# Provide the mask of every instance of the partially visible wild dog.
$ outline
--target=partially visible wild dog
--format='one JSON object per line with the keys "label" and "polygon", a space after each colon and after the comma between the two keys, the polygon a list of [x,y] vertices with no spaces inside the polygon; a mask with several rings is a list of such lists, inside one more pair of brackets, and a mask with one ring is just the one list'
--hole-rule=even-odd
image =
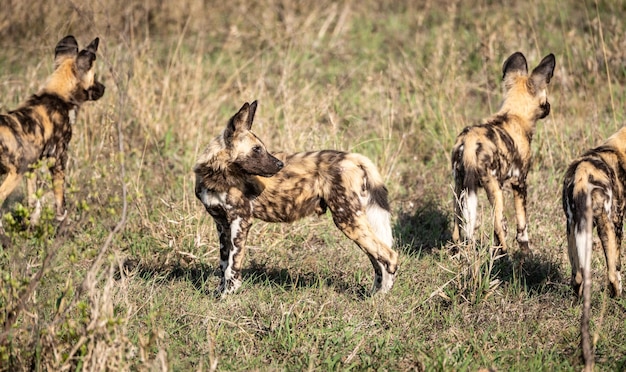
{"label": "partially visible wild dog", "polygon": [[595,224],[605,255],[610,293],[614,297],[620,296],[622,291],[620,249],[623,231],[623,221],[626,205],[626,127],[623,127],[601,145],[587,152],[571,164],[567,170],[564,178],[562,198],[564,211],[567,219],[568,254],[571,265],[571,284],[575,294],[583,297],[582,333],[583,355],[586,363],[593,363],[593,352],[589,330],[589,324],[591,301],[591,261],[593,241],[593,225]]}
{"label": "partially visible wild dog", "polygon": [[392,288],[397,268],[397,253],[391,249],[393,243],[390,222],[390,211],[386,188],[376,168],[368,158],[358,154],[329,150],[290,154],[278,153],[271,156],[260,139],[250,130],[257,106],[255,101],[251,104],[245,103],[230,120],[224,131],[211,142],[198,160],[194,168],[196,179],[195,194],[215,221],[220,239],[220,265],[222,277],[216,294],[221,296],[235,291],[241,286],[241,272],[247,235],[254,217],[268,222],[291,222],[314,213],[321,215],[329,209],[338,228],[367,254],[374,268],[375,276],[373,291],[387,292]]}
{"label": "partially visible wild dog", "polygon": [[503,64],[504,99],[499,111],[479,124],[467,127],[458,135],[451,157],[455,185],[454,192],[455,213],[453,237],[454,242],[459,243],[461,225],[466,239],[472,241],[477,219],[477,188],[483,187],[494,210],[494,229],[496,244],[500,246],[503,252],[507,252],[506,237],[506,223],[503,212],[503,188],[506,183],[510,184],[513,192],[517,224],[517,241],[524,255],[530,253],[527,229],[526,204],[527,190],[526,177],[531,164],[531,142],[537,121],[548,116],[550,109],[546,90],[555,69],[555,58],[553,54],[547,55],[529,76],[526,59],[521,52],[515,52]]}
{"label": "partially visible wild dog", "polygon": [[[84,49],[79,52],[77,41],[71,34],[59,41],[55,48],[54,71],[40,90],[29,98],[21,107],[0,116],[0,174],[6,174],[6,178],[0,187],[0,206],[19,183],[22,178],[39,159],[49,158],[53,160],[49,167],[52,177],[56,208],[56,220],[63,221],[67,215],[64,194],[64,180],[68,146],[72,133],[72,128],[78,109],[83,102],[90,100],[97,100],[103,96],[106,87],[95,79],[94,66],[99,39],[95,39]],[[33,195],[35,191],[35,177],[30,177],[27,183],[30,206],[34,203]],[[36,212],[32,222],[38,218]]]}

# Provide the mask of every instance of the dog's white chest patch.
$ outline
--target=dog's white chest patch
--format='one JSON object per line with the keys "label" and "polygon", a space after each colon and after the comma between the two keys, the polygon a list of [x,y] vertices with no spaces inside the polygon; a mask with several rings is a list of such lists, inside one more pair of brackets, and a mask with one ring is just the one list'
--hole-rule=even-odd
{"label": "dog's white chest patch", "polygon": [[200,194],[200,199],[204,205],[208,208],[214,206],[226,206],[226,201],[227,193],[225,192],[220,193],[212,192],[206,190],[202,190]]}

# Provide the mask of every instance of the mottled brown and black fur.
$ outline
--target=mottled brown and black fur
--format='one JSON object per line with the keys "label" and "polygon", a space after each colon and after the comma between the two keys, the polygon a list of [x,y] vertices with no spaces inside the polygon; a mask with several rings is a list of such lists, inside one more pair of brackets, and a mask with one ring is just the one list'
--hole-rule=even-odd
{"label": "mottled brown and black fur", "polygon": [[389,206],[386,188],[376,168],[368,158],[358,154],[329,150],[286,154],[282,153],[270,154],[256,135],[250,130],[257,105],[255,100],[250,106],[247,102],[230,121],[223,133],[213,140],[198,160],[194,168],[196,179],[195,193],[215,221],[220,238],[220,265],[223,277],[217,292],[221,295],[233,292],[241,285],[241,271],[246,239],[253,217],[270,222],[290,222],[314,214],[322,214],[329,210],[337,227],[367,254],[374,267],[375,273],[374,291],[388,292],[392,287],[397,267],[397,253],[391,249],[392,243]]}
{"label": "mottled brown and black fur", "polygon": [[[105,87],[96,80],[93,68],[99,39],[95,39],[84,49],[79,52],[78,45],[73,36],[65,36],[55,47],[54,71],[42,88],[17,109],[0,116],[0,173],[7,175],[0,187],[0,205],[4,201],[22,179],[23,175],[31,170],[31,166],[42,158],[52,158],[49,169],[52,175],[54,193],[56,205],[56,219],[63,220],[66,215],[64,193],[64,182],[68,145],[72,135],[72,125],[78,109],[83,102],[90,100],[98,100],[104,93]],[[35,186],[34,177],[30,177],[27,184],[29,197],[31,204]]]}
{"label": "mottled brown and black fur", "polygon": [[622,128],[601,145],[585,153],[568,167],[564,178],[562,200],[566,217],[568,248],[568,254],[571,265],[571,284],[576,296],[583,296],[583,314],[581,323],[583,339],[583,356],[588,367],[593,364],[593,353],[589,330],[589,324],[591,301],[591,260],[593,241],[593,226],[595,225],[605,256],[610,293],[613,296],[620,296],[622,291],[620,250],[623,234],[623,222],[626,204],[626,128]]}
{"label": "mottled brown and black fur", "polygon": [[531,163],[531,142],[537,121],[547,116],[550,111],[546,90],[555,69],[555,58],[553,54],[547,55],[529,75],[526,60],[522,53],[517,52],[510,56],[503,65],[503,77],[505,96],[499,111],[479,124],[465,128],[458,136],[451,157],[455,184],[454,191],[455,212],[453,238],[456,243],[460,242],[462,228],[466,239],[473,239],[477,216],[477,190],[481,187],[485,189],[488,198],[494,209],[494,232],[496,243],[506,253],[506,224],[503,211],[503,186],[508,183],[513,191],[517,225],[517,242],[524,253],[530,253],[527,229],[526,204],[527,188],[526,179]]}

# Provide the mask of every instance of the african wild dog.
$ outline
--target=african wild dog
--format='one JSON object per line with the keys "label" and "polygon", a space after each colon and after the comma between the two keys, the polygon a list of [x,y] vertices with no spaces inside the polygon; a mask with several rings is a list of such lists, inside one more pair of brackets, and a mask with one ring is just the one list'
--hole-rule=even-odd
{"label": "african wild dog", "polygon": [[367,254],[374,267],[375,277],[373,291],[387,292],[392,288],[397,268],[397,253],[391,249],[392,237],[387,190],[376,168],[368,158],[358,154],[329,150],[289,154],[279,153],[271,155],[257,136],[250,130],[257,106],[256,101],[251,104],[245,103],[231,119],[223,132],[210,143],[195,165],[196,182],[195,193],[216,223],[220,242],[220,265],[222,276],[216,295],[232,293],[240,287],[242,264],[245,252],[245,243],[253,217],[269,222],[291,222],[314,213],[321,215],[329,209],[338,228]]}
{"label": "african wild dog", "polygon": [[[95,39],[84,49],[79,52],[78,45],[74,36],[66,36],[55,46],[54,71],[40,90],[29,98],[21,107],[0,116],[0,174],[6,174],[6,178],[0,187],[0,206],[19,183],[24,174],[30,171],[30,167],[40,159],[49,158],[53,160],[49,168],[52,175],[54,196],[56,204],[56,220],[63,221],[67,214],[64,197],[64,180],[68,146],[72,133],[72,128],[78,109],[83,102],[90,100],[97,100],[104,95],[105,86],[97,81],[94,72],[94,65],[99,39]],[[34,205],[35,177],[29,177],[27,184],[29,203]],[[30,221],[36,222],[37,212]]]}
{"label": "african wild dog", "polygon": [[452,152],[451,158],[455,184],[454,194],[455,213],[453,239],[457,244],[460,240],[460,225],[463,225],[466,240],[472,240],[477,218],[477,188],[483,187],[494,210],[494,229],[496,244],[506,253],[506,227],[503,212],[503,187],[507,182],[513,190],[517,224],[517,241],[524,255],[530,253],[527,230],[526,209],[527,183],[526,178],[531,162],[531,142],[537,120],[544,118],[549,114],[550,110],[546,89],[552,77],[555,66],[555,58],[553,54],[547,55],[529,76],[526,59],[521,52],[515,52],[503,64],[503,77],[505,96],[501,107],[497,113],[479,124],[465,128],[458,136]]}
{"label": "african wild dog", "polygon": [[593,362],[593,354],[589,332],[589,326],[591,294],[591,260],[593,240],[593,225],[595,224],[605,255],[610,293],[614,297],[621,295],[622,289],[620,249],[623,231],[623,220],[626,207],[626,127],[624,127],[599,146],[587,152],[571,164],[565,173],[562,197],[564,211],[566,215],[568,254],[571,265],[571,284],[576,296],[583,296],[583,314],[581,323],[583,338],[583,354],[587,363]]}

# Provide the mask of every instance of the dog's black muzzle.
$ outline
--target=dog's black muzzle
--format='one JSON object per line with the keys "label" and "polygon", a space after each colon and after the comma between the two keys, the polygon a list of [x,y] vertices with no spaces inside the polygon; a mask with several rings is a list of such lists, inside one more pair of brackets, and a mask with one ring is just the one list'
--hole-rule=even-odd
{"label": "dog's black muzzle", "polygon": [[105,91],[105,87],[102,83],[95,81],[93,86],[89,87],[87,91],[87,99],[93,101],[95,101],[99,99],[103,96]]}
{"label": "dog's black muzzle", "polygon": [[540,105],[540,111],[538,117],[540,119],[542,119],[548,116],[550,112],[550,104],[547,100],[546,102]]}

